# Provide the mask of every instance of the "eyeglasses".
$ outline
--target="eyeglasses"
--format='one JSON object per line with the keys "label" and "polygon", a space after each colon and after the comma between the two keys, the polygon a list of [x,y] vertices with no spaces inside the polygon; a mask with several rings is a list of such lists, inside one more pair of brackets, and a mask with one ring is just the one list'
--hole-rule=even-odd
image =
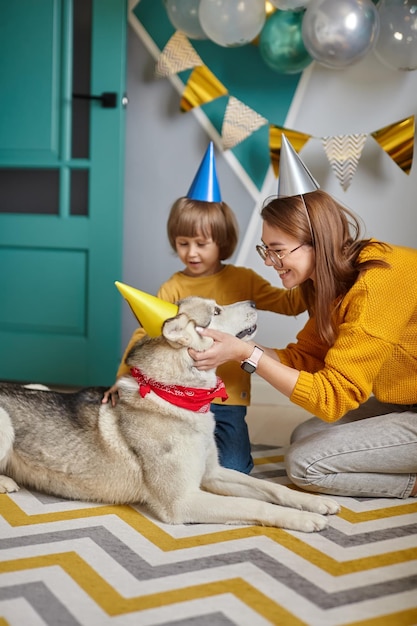
{"label": "eyeglasses", "polygon": [[306,244],[303,243],[298,246],[290,251],[283,254],[280,254],[276,251],[270,249],[266,246],[264,244],[260,245],[256,245],[256,249],[261,258],[265,261],[268,257],[273,264],[281,269],[283,266],[282,259],[287,256],[291,254]]}

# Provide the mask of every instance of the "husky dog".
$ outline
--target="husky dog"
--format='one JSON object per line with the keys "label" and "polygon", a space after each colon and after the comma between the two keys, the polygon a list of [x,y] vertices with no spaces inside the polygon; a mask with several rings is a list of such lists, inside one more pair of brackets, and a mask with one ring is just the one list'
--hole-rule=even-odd
{"label": "husky dog", "polygon": [[225,394],[224,386],[214,371],[199,371],[193,365],[188,349],[205,350],[213,343],[211,338],[201,336],[196,330],[196,326],[213,328],[251,339],[256,331],[256,312],[251,301],[220,307],[215,301],[191,296],[179,302],[178,315],[164,322],[161,336],[155,338],[145,337],[132,348],[127,359],[132,374],[119,380],[119,399],[116,405],[101,403],[105,388],[86,388],[74,393],[48,391],[9,383],[0,384],[0,475],[0,493],[18,491],[18,484],[63,498],[114,504],[145,503],[161,521],[172,524],[189,523],[211,523],[263,525],[309,532],[323,529],[327,524],[326,514],[336,514],[340,506],[329,498],[303,493],[220,466],[214,436],[214,419],[209,407],[211,399]]}

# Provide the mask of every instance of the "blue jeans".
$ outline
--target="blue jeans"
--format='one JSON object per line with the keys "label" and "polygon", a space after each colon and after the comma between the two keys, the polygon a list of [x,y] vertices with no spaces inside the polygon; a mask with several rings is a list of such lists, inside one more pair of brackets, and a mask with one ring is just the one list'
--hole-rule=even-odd
{"label": "blue jeans", "polygon": [[347,496],[388,498],[408,498],[416,481],[417,469],[417,407],[382,403],[372,397],[357,409],[349,412],[337,422],[329,424],[315,417],[299,425],[293,432],[285,460],[288,475],[293,483],[306,490],[320,493]]}
{"label": "blue jeans", "polygon": [[214,415],[216,424],[214,433],[219,454],[219,461],[222,466],[226,468],[237,470],[244,473],[249,474],[254,465],[252,457],[247,424],[245,419],[247,410],[247,406],[211,404],[211,410]]}

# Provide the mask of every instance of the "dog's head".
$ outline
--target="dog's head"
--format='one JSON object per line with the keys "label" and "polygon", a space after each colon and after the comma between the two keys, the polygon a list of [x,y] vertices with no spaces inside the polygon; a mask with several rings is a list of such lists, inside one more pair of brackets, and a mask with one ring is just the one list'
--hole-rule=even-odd
{"label": "dog's head", "polygon": [[178,302],[179,307],[178,314],[164,322],[161,336],[153,338],[146,336],[137,342],[132,348],[127,356],[126,361],[129,366],[138,368],[148,377],[169,384],[180,384],[192,387],[213,387],[216,383],[215,371],[201,371],[194,367],[194,363],[189,354],[188,348],[192,348],[198,351],[203,351],[209,348],[213,342],[211,338],[202,336],[195,327],[209,328],[232,334],[244,339],[249,339],[253,337],[256,331],[257,312],[252,302],[247,301],[225,306],[220,306],[213,300],[192,296]]}
{"label": "dog's head", "polygon": [[165,321],[163,325],[162,334],[171,345],[179,345],[193,348],[200,351],[208,349],[214,341],[210,338],[202,336],[196,331],[196,327],[208,328],[232,334],[243,339],[252,339],[256,332],[257,311],[251,301],[238,302],[230,305],[220,306],[214,300],[191,296],[178,302],[179,308],[178,315]]}

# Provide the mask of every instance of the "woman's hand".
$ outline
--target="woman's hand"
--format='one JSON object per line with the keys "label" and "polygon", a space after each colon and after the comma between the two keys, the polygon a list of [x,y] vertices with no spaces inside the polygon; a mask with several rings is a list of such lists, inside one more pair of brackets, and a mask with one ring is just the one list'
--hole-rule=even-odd
{"label": "woman's hand", "polygon": [[118,393],[118,389],[117,380],[116,383],[104,393],[103,397],[101,402],[104,404],[108,403],[109,399],[111,400],[111,404],[113,407],[116,406],[117,402],[119,398]]}
{"label": "woman's hand", "polygon": [[207,350],[200,352],[190,348],[189,353],[194,362],[197,369],[204,370],[216,369],[220,365],[229,361],[236,361],[240,362],[249,357],[253,350],[254,344],[250,342],[243,341],[230,334],[208,329],[199,328],[198,332],[203,336],[211,337],[214,341],[213,345]]}

